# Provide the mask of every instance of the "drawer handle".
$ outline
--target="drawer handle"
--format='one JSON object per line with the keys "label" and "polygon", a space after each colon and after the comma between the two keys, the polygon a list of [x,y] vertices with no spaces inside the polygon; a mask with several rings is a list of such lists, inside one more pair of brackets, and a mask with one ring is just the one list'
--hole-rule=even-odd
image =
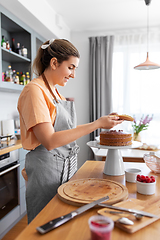
{"label": "drawer handle", "polygon": [[1,172],[0,175],[1,176],[10,171],[20,166],[19,162],[17,165],[16,163],[16,165],[9,168]]}

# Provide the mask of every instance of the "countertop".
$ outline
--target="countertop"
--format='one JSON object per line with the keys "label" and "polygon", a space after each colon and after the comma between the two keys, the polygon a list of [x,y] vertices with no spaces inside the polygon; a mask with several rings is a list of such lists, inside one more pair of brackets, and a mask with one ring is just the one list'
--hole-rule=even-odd
{"label": "countertop", "polygon": [[10,152],[14,150],[22,148],[22,145],[21,140],[11,140],[10,144],[12,144],[13,142],[14,145],[9,146],[2,149],[0,149],[0,155]]}
{"label": "countertop", "polygon": [[[80,240],[91,240],[90,231],[88,225],[88,220],[90,216],[97,214],[97,209],[93,208],[84,213],[80,215],[74,219],[55,229],[43,235],[39,234],[36,230],[36,227],[40,226],[53,219],[59,217],[68,213],[76,209],[77,207],[66,203],[60,200],[58,196],[56,195],[37,216],[24,230],[15,240],[26,240],[30,239],[35,240],[43,239],[48,240],[52,239],[57,240],[62,239],[69,240],[73,239]],[[157,174],[151,173],[149,168],[147,167],[145,163],[125,163],[125,168],[132,167],[137,167],[141,169],[144,175],[154,175],[156,179],[156,193],[150,196],[144,195],[137,193],[135,183],[129,183],[125,181],[125,175],[119,176],[110,176],[103,174],[104,164],[106,164],[102,161],[86,161],[73,177],[72,177],[70,181],[78,179],[87,178],[97,178],[101,179],[105,178],[113,180],[119,182],[127,187],[129,192],[129,198],[134,198],[142,200],[147,200],[159,195],[160,193],[160,176]],[[160,220],[159,220],[132,234],[127,233],[120,229],[115,227],[112,233],[112,240],[116,240],[120,238],[122,240],[138,240],[142,239],[149,240],[152,238],[155,239],[159,239],[159,228]]]}
{"label": "countertop", "polygon": [[[121,149],[120,151],[123,158],[132,158],[143,159],[144,155],[145,154],[151,152],[151,150],[147,150],[135,149]],[[95,159],[98,160],[102,160],[102,157],[105,157],[107,155],[108,149],[103,149],[93,148],[92,146],[93,153],[94,151]],[[155,152],[157,152],[157,154],[160,154],[160,151],[159,150]]]}

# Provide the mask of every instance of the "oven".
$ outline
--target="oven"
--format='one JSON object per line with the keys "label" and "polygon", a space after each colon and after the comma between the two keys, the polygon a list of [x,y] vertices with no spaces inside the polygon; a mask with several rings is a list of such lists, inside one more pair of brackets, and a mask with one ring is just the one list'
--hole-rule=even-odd
{"label": "oven", "polygon": [[18,160],[18,150],[14,150],[14,151],[0,155],[0,219],[1,219],[6,215],[14,208],[19,205],[19,183],[18,179],[19,168],[20,164]]}

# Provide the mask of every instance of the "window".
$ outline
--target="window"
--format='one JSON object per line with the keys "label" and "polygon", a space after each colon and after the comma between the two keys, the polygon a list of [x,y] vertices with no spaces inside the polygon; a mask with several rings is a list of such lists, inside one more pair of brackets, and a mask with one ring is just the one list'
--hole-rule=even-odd
{"label": "window", "polygon": [[[156,144],[160,145],[160,102],[159,98],[160,94],[160,69],[154,70],[135,70],[134,66],[138,65],[146,60],[147,51],[145,51],[145,45],[140,51],[135,45],[133,46],[123,45],[125,46],[115,46],[113,57],[113,70],[112,77],[113,81],[112,88],[112,94],[113,112],[117,112],[121,114],[128,114],[132,116],[134,115],[138,120],[143,114],[145,115],[149,114],[151,116],[153,113],[153,119],[149,126],[148,130],[142,131],[142,141],[148,144]],[[160,64],[160,51],[159,47],[155,49],[153,47],[151,52],[149,52],[149,60]]]}

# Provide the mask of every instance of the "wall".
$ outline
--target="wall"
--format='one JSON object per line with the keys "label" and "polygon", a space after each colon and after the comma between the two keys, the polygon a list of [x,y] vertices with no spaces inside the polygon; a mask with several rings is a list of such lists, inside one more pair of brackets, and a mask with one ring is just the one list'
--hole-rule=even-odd
{"label": "wall", "polygon": [[35,31],[41,36],[46,39],[56,38],[65,38],[70,39],[70,30],[63,20],[61,16],[60,17],[58,22],[57,19],[58,16],[54,10],[50,8],[50,6],[43,0],[34,1],[32,0],[0,0],[0,4],[17,17]]}
{"label": "wall", "polygon": [[14,93],[0,92],[0,120],[4,120],[11,119],[17,116],[18,114],[17,107],[17,103],[19,95],[18,93]]}

